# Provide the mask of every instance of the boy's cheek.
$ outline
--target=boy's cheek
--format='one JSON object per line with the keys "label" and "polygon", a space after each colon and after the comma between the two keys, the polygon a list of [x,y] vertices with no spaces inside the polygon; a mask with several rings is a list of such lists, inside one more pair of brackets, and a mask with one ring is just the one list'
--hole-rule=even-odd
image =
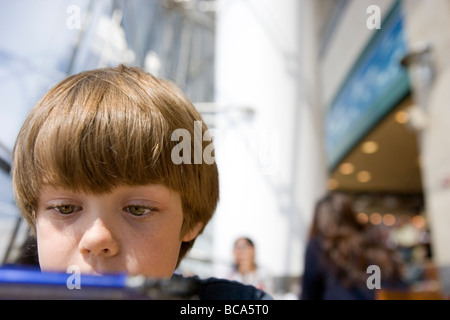
{"label": "boy's cheek", "polygon": [[36,224],[36,232],[39,263],[42,271],[48,271],[66,271],[68,265],[70,265],[72,258],[68,253],[73,252],[73,247],[76,241],[72,240],[62,233],[54,228],[51,224],[41,219],[37,219]]}
{"label": "boy's cheek", "polygon": [[65,257],[65,253],[63,250],[57,249],[53,246],[46,245],[46,241],[38,241],[38,252],[39,264],[42,271],[66,271],[67,265],[68,265],[67,261],[67,257]]}
{"label": "boy's cheek", "polygon": [[[149,241],[142,241],[139,243],[128,243],[126,247],[122,249],[127,252],[127,273],[138,275],[136,274],[144,275],[149,277],[166,278],[172,277],[178,258],[181,242],[175,237],[168,239],[153,239]],[[132,250],[129,246],[133,248]]]}

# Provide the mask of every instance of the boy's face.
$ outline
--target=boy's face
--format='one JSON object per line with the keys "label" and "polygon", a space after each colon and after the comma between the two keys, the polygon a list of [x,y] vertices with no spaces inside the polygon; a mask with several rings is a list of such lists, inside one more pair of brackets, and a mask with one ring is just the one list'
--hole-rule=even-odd
{"label": "boy's face", "polygon": [[98,195],[79,193],[51,186],[45,186],[40,193],[36,215],[36,229],[38,244],[39,261],[42,270],[66,271],[68,266],[77,265],[83,273],[102,274],[124,272],[134,275],[140,274],[150,277],[171,278],[176,265],[182,241],[191,241],[198,233],[194,231],[180,237],[183,220],[181,200],[179,194],[162,185],[147,185],[143,186],[122,186],[115,188],[112,192]]}

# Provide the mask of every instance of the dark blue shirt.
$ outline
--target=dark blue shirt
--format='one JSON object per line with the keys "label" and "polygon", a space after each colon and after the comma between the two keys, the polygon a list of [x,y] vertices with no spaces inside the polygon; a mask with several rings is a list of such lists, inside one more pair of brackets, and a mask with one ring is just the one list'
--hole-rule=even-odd
{"label": "dark blue shirt", "polygon": [[[273,298],[265,292],[253,286],[243,284],[239,282],[216,278],[211,278],[201,279],[196,276],[192,277],[185,277],[184,279],[192,280],[195,285],[195,293],[200,300],[272,300]],[[174,275],[172,279],[175,277],[183,277],[179,275]]]}

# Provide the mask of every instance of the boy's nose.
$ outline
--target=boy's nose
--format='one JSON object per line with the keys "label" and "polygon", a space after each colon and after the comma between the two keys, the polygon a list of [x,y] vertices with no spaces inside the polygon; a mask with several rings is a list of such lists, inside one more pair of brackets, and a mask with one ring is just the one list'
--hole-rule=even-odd
{"label": "boy's nose", "polygon": [[111,231],[100,218],[93,223],[93,224],[83,235],[81,240],[79,244],[79,248],[80,252],[84,255],[92,255],[100,257],[113,257],[118,253],[119,247],[117,240],[114,237]]}

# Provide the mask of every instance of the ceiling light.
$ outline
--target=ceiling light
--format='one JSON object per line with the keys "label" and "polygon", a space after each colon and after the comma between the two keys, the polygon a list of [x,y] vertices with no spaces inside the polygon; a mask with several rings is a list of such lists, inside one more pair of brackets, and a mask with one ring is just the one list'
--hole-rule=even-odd
{"label": "ceiling light", "polygon": [[374,141],[368,141],[364,143],[363,142],[361,149],[362,147],[362,151],[367,154],[372,154],[378,151],[379,147],[378,143],[377,143]]}
{"label": "ceiling light", "polygon": [[386,226],[393,226],[395,224],[396,220],[395,216],[393,214],[389,213],[386,214],[382,216],[384,217],[382,218],[383,222]]}
{"label": "ceiling light", "polygon": [[329,180],[328,178],[327,184],[327,188],[330,190],[334,190],[338,188],[339,187],[339,183],[336,179],[330,178]]}
{"label": "ceiling light", "polygon": [[362,183],[366,183],[370,181],[372,178],[372,176],[370,172],[368,171],[361,171],[359,172],[358,172],[356,177],[358,181]]}
{"label": "ceiling light", "polygon": [[372,213],[369,218],[370,222],[375,225],[379,225],[382,221],[382,217],[380,213],[374,212],[376,213]]}
{"label": "ceiling light", "polygon": [[409,120],[409,116],[408,112],[404,110],[399,110],[395,115],[395,121],[400,124],[406,124]]}
{"label": "ceiling light", "polygon": [[412,219],[412,223],[416,228],[421,229],[425,227],[426,225],[426,221],[424,217],[420,215],[415,215]]}
{"label": "ceiling light", "polygon": [[363,212],[359,212],[357,215],[357,220],[361,223],[363,224],[367,224],[369,220],[369,218],[367,214]]}
{"label": "ceiling light", "polygon": [[352,174],[355,170],[355,166],[351,163],[344,163],[340,165],[339,168],[340,173],[344,175],[348,175]]}

